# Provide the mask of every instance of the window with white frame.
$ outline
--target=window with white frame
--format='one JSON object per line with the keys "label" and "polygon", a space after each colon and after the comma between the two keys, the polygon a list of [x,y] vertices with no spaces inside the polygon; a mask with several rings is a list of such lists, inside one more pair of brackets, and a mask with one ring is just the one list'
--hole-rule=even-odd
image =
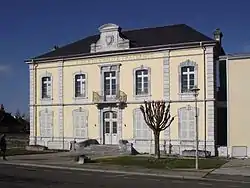
{"label": "window with white frame", "polygon": [[86,97],[86,74],[76,74],[75,77],[75,97]]}
{"label": "window with white frame", "polygon": [[145,95],[149,94],[149,71],[146,69],[142,69],[140,70],[136,70],[135,73],[135,94],[138,95]]}
{"label": "window with white frame", "polygon": [[178,113],[179,119],[179,139],[182,140],[194,140],[195,138],[195,112],[194,108],[189,107],[186,107],[179,109],[179,115]]}
{"label": "window with white frame", "polygon": [[193,66],[183,66],[185,67],[181,67],[181,93],[191,92],[189,91],[194,87],[195,83],[195,67]]}
{"label": "window with white frame", "polygon": [[145,122],[144,119],[143,115],[140,109],[135,109],[133,113],[133,121],[134,137],[136,139],[141,139],[150,140],[152,137],[152,131]]}
{"label": "window with white frame", "polygon": [[42,99],[51,98],[52,96],[51,97],[52,93],[52,80],[50,76],[44,76],[46,77],[42,77]]}
{"label": "window with white frame", "polygon": [[116,95],[117,91],[117,76],[115,71],[111,71],[109,72],[105,72],[104,75],[104,92],[105,96],[112,96]]}

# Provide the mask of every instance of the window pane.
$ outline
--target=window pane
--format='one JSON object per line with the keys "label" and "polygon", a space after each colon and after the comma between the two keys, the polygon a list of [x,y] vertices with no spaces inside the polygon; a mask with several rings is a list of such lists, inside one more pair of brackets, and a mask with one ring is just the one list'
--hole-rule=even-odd
{"label": "window pane", "polygon": [[112,113],[112,118],[115,119],[117,118],[117,113],[115,112]]}
{"label": "window pane", "polygon": [[110,88],[106,88],[104,91],[105,96],[106,95],[110,95],[111,93],[111,92]]}
{"label": "window pane", "polygon": [[194,79],[194,74],[190,74],[189,77],[190,75],[190,79]]}
{"label": "window pane", "polygon": [[142,82],[142,78],[141,77],[137,77],[136,80],[137,83],[141,83]]}
{"label": "window pane", "polygon": [[104,76],[106,80],[108,77],[110,77],[110,73],[108,72],[104,72]]}
{"label": "window pane", "polygon": [[106,112],[105,114],[104,112],[104,117],[106,118],[110,118],[110,112]]}
{"label": "window pane", "polygon": [[116,85],[116,79],[112,79],[112,85]]}
{"label": "window pane", "polygon": [[193,73],[194,69],[194,66],[190,66],[188,67],[190,72],[192,71]]}
{"label": "window pane", "polygon": [[136,94],[141,94],[142,93],[142,89],[141,85],[138,85],[136,88]]}
{"label": "window pane", "polygon": [[117,122],[113,122],[112,131],[112,133],[117,134]]}
{"label": "window pane", "polygon": [[148,70],[143,70],[143,74],[146,75],[148,75]]}
{"label": "window pane", "polygon": [[190,80],[190,88],[191,90],[194,86],[194,80]]}
{"label": "window pane", "polygon": [[110,94],[115,95],[116,95],[116,89],[112,89],[112,93]]}
{"label": "window pane", "polygon": [[105,133],[110,133],[110,123],[109,122],[105,122]]}
{"label": "window pane", "polygon": [[181,78],[183,80],[187,80],[187,75],[182,75]]}
{"label": "window pane", "polygon": [[142,71],[141,70],[137,70],[139,71],[136,71],[136,76],[141,75],[142,75]]}
{"label": "window pane", "polygon": [[148,83],[144,83],[144,93],[147,94],[148,92]]}
{"label": "window pane", "polygon": [[182,67],[181,69],[181,73],[186,72],[187,72],[187,67]]}

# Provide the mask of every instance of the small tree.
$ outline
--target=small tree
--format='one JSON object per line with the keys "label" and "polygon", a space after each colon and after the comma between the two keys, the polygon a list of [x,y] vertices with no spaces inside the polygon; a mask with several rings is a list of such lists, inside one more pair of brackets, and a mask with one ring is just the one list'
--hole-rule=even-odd
{"label": "small tree", "polygon": [[2,104],[1,103],[0,110],[0,122],[4,119],[5,111],[4,105]]}
{"label": "small tree", "polygon": [[144,119],[146,123],[154,133],[155,145],[155,154],[158,159],[160,158],[160,147],[159,140],[161,131],[163,131],[169,127],[174,120],[174,117],[171,117],[170,112],[170,102],[167,106],[165,101],[151,101],[149,102],[145,101],[144,103],[144,107],[142,104],[140,107],[140,109],[143,115]]}

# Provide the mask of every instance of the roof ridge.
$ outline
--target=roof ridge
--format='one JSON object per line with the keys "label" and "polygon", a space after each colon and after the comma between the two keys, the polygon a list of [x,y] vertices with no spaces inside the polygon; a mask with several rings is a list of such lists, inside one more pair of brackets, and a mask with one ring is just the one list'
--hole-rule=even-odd
{"label": "roof ridge", "polygon": [[169,25],[155,26],[146,26],[141,28],[137,28],[131,29],[133,28],[129,29],[123,29],[121,26],[121,32],[137,31],[140,30],[155,29],[162,28],[170,27],[183,26],[187,25],[186,26],[188,25],[184,24],[171,24]]}

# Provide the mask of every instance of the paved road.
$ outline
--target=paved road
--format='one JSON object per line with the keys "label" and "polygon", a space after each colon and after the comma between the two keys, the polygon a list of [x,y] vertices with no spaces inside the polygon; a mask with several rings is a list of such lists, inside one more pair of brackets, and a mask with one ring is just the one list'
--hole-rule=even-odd
{"label": "paved road", "polygon": [[194,180],[185,180],[171,179],[159,177],[139,176],[134,176],[118,174],[105,173],[72,171],[64,170],[47,169],[43,168],[26,167],[6,165],[0,164],[0,187],[17,188],[51,188],[49,187],[58,188],[76,188],[80,187],[103,188],[121,188],[142,187],[146,188],[159,187],[167,187],[184,188],[188,187],[197,188],[206,188],[210,187],[215,188],[231,188],[229,187],[250,188],[250,183],[229,182],[202,181]]}

